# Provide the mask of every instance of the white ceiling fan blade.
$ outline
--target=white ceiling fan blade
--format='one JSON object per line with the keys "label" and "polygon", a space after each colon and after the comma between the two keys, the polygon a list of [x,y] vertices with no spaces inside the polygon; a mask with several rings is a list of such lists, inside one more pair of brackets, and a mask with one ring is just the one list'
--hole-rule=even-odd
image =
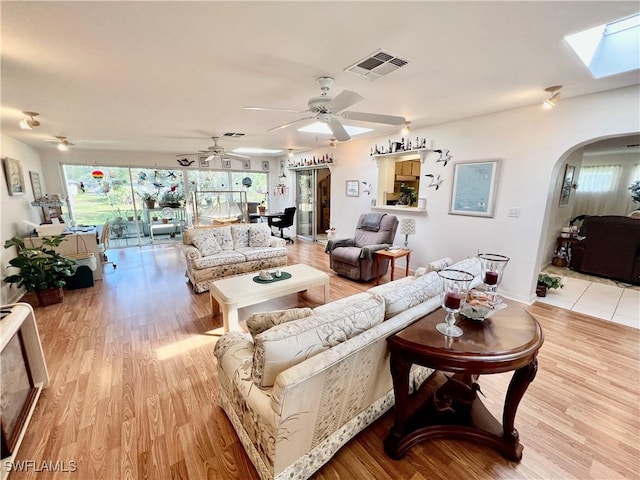
{"label": "white ceiling fan blade", "polygon": [[344,128],[340,121],[333,116],[327,123],[333,134],[336,139],[340,141],[346,141],[350,139],[350,136]]}
{"label": "white ceiling fan blade", "polygon": [[229,157],[234,159],[243,160],[249,160],[251,157],[244,155],[232,153],[225,153],[224,152],[223,157]]}
{"label": "white ceiling fan blade", "polygon": [[307,110],[289,109],[271,107],[249,106],[243,108],[247,110],[268,111],[279,111],[286,112],[303,113]]}
{"label": "white ceiling fan blade", "polygon": [[408,122],[406,120],[404,117],[387,115],[375,114],[349,111],[345,111],[340,114],[343,118],[347,119],[363,121],[368,122],[385,124],[394,125],[402,125]]}
{"label": "white ceiling fan blade", "polygon": [[268,131],[273,131],[288,127],[289,126],[298,122],[299,122],[310,119],[315,118],[314,116],[308,116],[310,117],[306,117],[295,120],[269,129]]}
{"label": "white ceiling fan blade", "polygon": [[365,98],[358,93],[351,91],[345,90],[331,100],[328,106],[331,112],[337,113],[344,109],[361,101]]}

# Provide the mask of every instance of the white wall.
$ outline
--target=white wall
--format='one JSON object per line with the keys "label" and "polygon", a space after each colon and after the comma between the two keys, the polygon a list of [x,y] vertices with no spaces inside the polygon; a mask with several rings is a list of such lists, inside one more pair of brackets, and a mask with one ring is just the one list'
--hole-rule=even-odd
{"label": "white wall", "polygon": [[[2,158],[8,157],[19,160],[22,165],[25,194],[20,196],[10,196],[7,185],[4,169],[2,167],[1,194],[0,237],[2,244],[0,276],[4,279],[9,273],[8,262],[15,254],[15,248],[5,250],[3,247],[6,240],[17,235],[22,236],[28,233],[30,229],[22,220],[27,220],[37,224],[41,222],[40,209],[29,205],[34,199],[29,173],[31,171],[40,173],[42,189],[46,192],[46,180],[41,168],[41,163],[39,153],[26,145],[2,134],[0,149]],[[17,298],[17,292],[14,286],[10,288],[3,280],[0,292],[0,297],[2,304],[13,303]]]}
{"label": "white wall", "polygon": [[[423,173],[440,173],[444,181],[439,190],[422,186],[418,196],[427,198],[427,216],[415,215],[417,233],[408,240],[414,251],[411,258],[411,269],[447,255],[458,260],[484,252],[499,253],[511,257],[501,288],[507,296],[527,302],[535,298],[535,282],[539,268],[550,259],[547,236],[555,237],[557,224],[563,224],[570,214],[571,206],[558,208],[559,191],[558,184],[566,159],[585,145],[601,139],[640,132],[640,87],[635,86],[594,95],[564,99],[555,110],[545,110],[537,106],[508,111],[412,131],[411,136],[431,138],[433,148],[448,148],[455,161],[498,158],[502,160],[494,218],[471,217],[448,214],[451,193],[453,165],[436,164],[437,154],[430,154],[422,168]],[[370,196],[346,197],[344,187],[346,180],[356,179],[375,182],[374,192],[378,183],[376,163],[369,155],[373,144],[386,144],[386,137],[361,141],[355,139],[339,145],[333,155],[336,163],[332,173],[332,222],[338,229],[338,237],[351,236],[359,214],[370,211]],[[520,208],[519,218],[507,217],[507,208]],[[549,223],[555,232],[546,234]],[[302,155],[323,154],[323,150]],[[403,241],[399,234],[396,243]]]}

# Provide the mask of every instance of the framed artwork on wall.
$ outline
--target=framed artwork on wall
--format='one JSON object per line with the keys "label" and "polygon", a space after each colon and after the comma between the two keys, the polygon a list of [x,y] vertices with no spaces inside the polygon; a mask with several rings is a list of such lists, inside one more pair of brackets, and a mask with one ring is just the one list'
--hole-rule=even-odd
{"label": "framed artwork on wall", "polygon": [[351,197],[358,197],[359,195],[359,180],[347,180],[346,183],[346,196]]}
{"label": "framed artwork on wall", "polygon": [[208,156],[200,156],[199,159],[199,167],[202,168],[208,168],[210,167],[210,163],[211,162],[207,161]]}
{"label": "framed artwork on wall", "polygon": [[29,174],[35,201],[39,200],[43,196],[40,179],[40,176],[38,172],[30,171]]}
{"label": "framed artwork on wall", "polygon": [[560,194],[559,206],[564,206],[568,205],[574,177],[576,167],[572,165],[567,164],[565,168],[565,172],[562,186]]}
{"label": "framed artwork on wall", "polygon": [[262,163],[262,170],[265,171],[269,171],[269,161],[267,160],[263,160]]}
{"label": "framed artwork on wall", "polygon": [[249,170],[250,168],[251,170],[251,160],[249,159],[245,160],[244,159],[243,165],[243,169]]}
{"label": "framed artwork on wall", "polygon": [[24,195],[25,191],[25,187],[21,161],[7,157],[2,159],[8,188],[9,195],[14,196]]}
{"label": "framed artwork on wall", "polygon": [[494,217],[495,200],[499,171],[500,161],[496,159],[490,160],[463,162],[454,162],[453,187],[449,214],[486,217]]}
{"label": "framed artwork on wall", "polygon": [[231,163],[230,159],[226,158],[223,158],[222,161],[222,168],[229,169],[231,168]]}

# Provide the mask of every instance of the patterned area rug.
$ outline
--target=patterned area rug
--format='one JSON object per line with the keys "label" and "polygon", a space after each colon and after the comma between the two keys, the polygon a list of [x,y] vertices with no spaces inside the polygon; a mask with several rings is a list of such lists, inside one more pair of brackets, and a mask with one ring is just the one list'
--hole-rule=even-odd
{"label": "patterned area rug", "polygon": [[574,271],[566,267],[558,267],[550,265],[542,269],[543,272],[558,276],[576,278],[597,283],[615,286],[622,288],[627,288],[640,291],[640,286],[634,285],[624,282],[585,274]]}

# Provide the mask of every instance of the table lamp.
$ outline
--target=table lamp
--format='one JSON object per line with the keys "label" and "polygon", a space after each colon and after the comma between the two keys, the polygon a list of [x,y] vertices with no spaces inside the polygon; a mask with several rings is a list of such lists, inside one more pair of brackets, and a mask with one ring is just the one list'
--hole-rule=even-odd
{"label": "table lamp", "polygon": [[401,219],[399,225],[400,234],[405,235],[404,248],[408,250],[408,236],[415,234],[415,219]]}

